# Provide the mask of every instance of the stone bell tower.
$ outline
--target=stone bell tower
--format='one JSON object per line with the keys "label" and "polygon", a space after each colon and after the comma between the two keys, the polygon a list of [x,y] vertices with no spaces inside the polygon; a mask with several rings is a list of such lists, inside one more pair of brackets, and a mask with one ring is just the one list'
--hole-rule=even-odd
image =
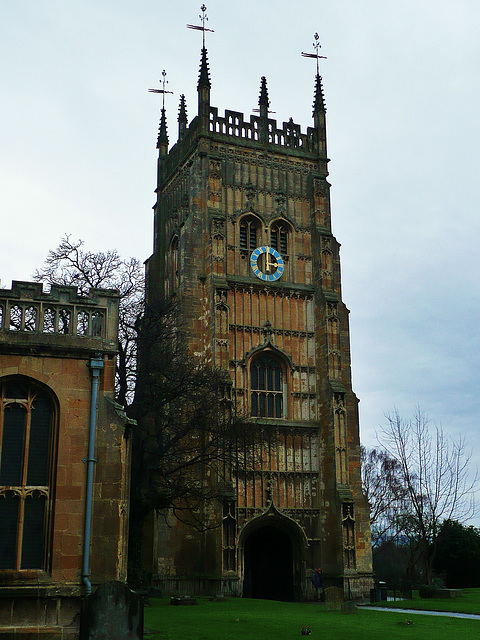
{"label": "stone bell tower", "polygon": [[[206,46],[201,51],[197,114],[188,125],[184,95],[180,101],[177,142],[169,150],[165,107],[160,121],[157,196],[154,227],[154,252],[147,262],[147,294],[150,302],[174,296],[181,301],[192,353],[230,372],[235,404],[251,418],[253,429],[268,429],[276,436],[263,445],[262,456],[234,472],[231,489],[217,506],[218,527],[207,534],[195,533],[172,521],[170,529],[158,520],[153,569],[156,582],[167,593],[233,593],[250,597],[297,600],[311,596],[310,575],[316,567],[322,566],[326,585],[338,585],[353,597],[365,595],[371,585],[371,554],[368,509],[361,490],[358,402],[351,385],[348,311],[341,297],[339,244],[332,234],[323,88],[317,65],[314,90],[313,125],[304,132],[291,118],[280,125],[269,116],[269,97],[266,79],[262,76],[257,114],[246,119],[242,113],[227,109],[222,116],[210,101],[211,85]],[[203,555],[207,559],[200,571],[191,560]]]}

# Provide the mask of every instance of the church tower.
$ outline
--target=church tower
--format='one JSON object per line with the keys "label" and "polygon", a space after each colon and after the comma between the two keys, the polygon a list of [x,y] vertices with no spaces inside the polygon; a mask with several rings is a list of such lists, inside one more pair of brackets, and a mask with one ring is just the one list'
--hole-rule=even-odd
{"label": "church tower", "polygon": [[325,586],[338,585],[350,597],[366,596],[371,585],[371,553],[368,509],[361,490],[358,401],[351,387],[348,311],[341,297],[339,244],[332,233],[328,176],[324,97],[318,62],[314,88],[313,125],[304,132],[291,118],[280,125],[268,115],[270,102],[266,79],[262,76],[257,113],[247,120],[241,112],[226,110],[224,116],[210,103],[211,82],[206,45],[201,51],[197,114],[188,125],[185,97],[180,98],[177,144],[168,150],[167,123],[163,107],[158,140],[158,178],[154,228],[154,252],[147,262],[147,297],[151,302],[175,296],[182,303],[183,325],[187,327],[192,354],[230,372],[235,405],[251,419],[253,429],[270,429],[275,436],[259,458],[233,474],[231,486],[218,506],[218,528],[203,534],[188,530],[180,523],[158,519],[154,557],[155,582],[166,593],[221,593],[286,600],[311,597],[310,575],[318,566],[323,568]]}

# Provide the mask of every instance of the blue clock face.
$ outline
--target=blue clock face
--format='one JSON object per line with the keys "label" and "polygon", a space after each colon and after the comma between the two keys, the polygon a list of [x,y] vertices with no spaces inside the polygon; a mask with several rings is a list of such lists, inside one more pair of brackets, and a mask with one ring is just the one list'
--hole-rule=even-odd
{"label": "blue clock face", "polygon": [[257,277],[266,282],[278,280],[282,275],[285,267],[283,259],[277,251],[271,247],[267,246],[262,246],[256,248],[252,253],[250,257],[250,262],[252,270]]}

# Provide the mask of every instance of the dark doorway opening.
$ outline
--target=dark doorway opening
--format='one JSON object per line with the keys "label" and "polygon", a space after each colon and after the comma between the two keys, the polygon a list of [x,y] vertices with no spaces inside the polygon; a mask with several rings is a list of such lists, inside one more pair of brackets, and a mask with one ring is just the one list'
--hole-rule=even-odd
{"label": "dark doorway opening", "polygon": [[293,562],[293,555],[292,542],[288,535],[276,527],[267,525],[251,533],[246,540],[244,548],[244,586],[243,593],[244,597],[285,601],[292,601],[294,597]]}

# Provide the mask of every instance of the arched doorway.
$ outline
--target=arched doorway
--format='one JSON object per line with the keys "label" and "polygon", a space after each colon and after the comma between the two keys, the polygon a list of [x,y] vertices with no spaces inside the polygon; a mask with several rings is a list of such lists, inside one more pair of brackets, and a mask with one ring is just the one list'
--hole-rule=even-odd
{"label": "arched doorway", "polygon": [[244,548],[244,584],[243,593],[244,597],[289,601],[294,600],[294,568],[292,540],[286,532],[277,527],[270,525],[266,525],[255,530],[246,537]]}

